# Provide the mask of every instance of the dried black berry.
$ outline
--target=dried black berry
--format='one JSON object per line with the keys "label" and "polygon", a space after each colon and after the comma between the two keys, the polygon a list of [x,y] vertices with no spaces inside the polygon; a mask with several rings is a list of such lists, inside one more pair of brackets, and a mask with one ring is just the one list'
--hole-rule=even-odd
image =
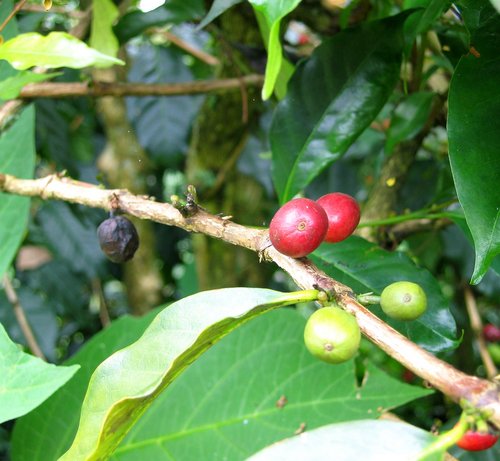
{"label": "dried black berry", "polygon": [[121,263],[132,259],[139,245],[139,238],[134,224],[126,218],[122,216],[112,216],[100,224],[97,230],[98,237],[100,246],[107,258],[116,263]]}

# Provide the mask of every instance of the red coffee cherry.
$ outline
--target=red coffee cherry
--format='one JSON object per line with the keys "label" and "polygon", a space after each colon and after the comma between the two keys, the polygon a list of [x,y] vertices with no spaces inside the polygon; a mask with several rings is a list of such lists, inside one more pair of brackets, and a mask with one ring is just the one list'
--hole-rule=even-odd
{"label": "red coffee cherry", "polygon": [[483,432],[468,430],[457,443],[457,446],[465,450],[470,451],[480,451],[488,449],[492,447],[497,441],[499,437],[493,434],[487,432]]}
{"label": "red coffee cherry", "polygon": [[360,209],[356,200],[349,195],[343,193],[335,192],[323,196],[316,201],[321,205],[325,210],[328,217],[329,225],[325,240],[327,242],[333,243],[342,241],[351,235],[354,231],[359,223],[360,217]]}
{"label": "red coffee cherry", "polygon": [[491,342],[499,342],[500,340],[500,328],[492,324],[486,324],[483,328],[483,335],[486,341]]}
{"label": "red coffee cherry", "polygon": [[323,208],[314,201],[306,198],[298,198],[290,201],[281,207],[272,218],[269,229],[271,242],[278,251],[284,254],[295,258],[299,258],[305,256],[315,250],[323,240],[328,228],[328,218]]}
{"label": "red coffee cherry", "polygon": [[101,249],[108,259],[116,263],[122,263],[131,260],[139,246],[139,239],[137,231],[133,223],[123,216],[112,216],[101,223],[97,229],[97,233]]}

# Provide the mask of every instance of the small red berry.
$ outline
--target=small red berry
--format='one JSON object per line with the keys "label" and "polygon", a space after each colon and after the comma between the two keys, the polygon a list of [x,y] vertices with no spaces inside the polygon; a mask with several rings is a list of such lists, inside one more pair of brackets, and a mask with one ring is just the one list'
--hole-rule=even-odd
{"label": "small red berry", "polygon": [[354,231],[359,223],[360,217],[360,209],[356,200],[349,195],[343,193],[335,192],[323,196],[316,201],[321,205],[325,210],[328,217],[329,225],[325,240],[331,243],[339,242],[350,236]]}
{"label": "small red berry", "polygon": [[320,245],[323,240],[328,228],[328,218],[323,208],[314,201],[306,198],[298,198],[290,201],[281,207],[276,213],[272,219],[270,225],[270,240],[274,247],[280,252],[286,255],[296,258],[305,256],[313,251]]}
{"label": "small red berry", "polygon": [[483,335],[486,341],[491,342],[499,342],[500,340],[500,328],[492,324],[486,324],[483,329]]}
{"label": "small red berry", "polygon": [[499,437],[493,434],[486,432],[480,432],[468,430],[457,443],[457,446],[465,450],[470,451],[479,451],[488,449],[492,447],[497,441]]}

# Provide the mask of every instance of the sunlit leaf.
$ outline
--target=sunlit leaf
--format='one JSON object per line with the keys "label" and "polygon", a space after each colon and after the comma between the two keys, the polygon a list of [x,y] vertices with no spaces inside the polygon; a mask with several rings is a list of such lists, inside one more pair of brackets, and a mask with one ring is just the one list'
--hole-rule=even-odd
{"label": "sunlit leaf", "polygon": [[274,89],[284,61],[283,59],[282,50],[280,39],[280,28],[281,20],[298,6],[301,0],[293,0],[286,2],[277,2],[273,0],[249,0],[255,10],[264,17],[267,27],[263,30],[265,42],[267,46],[268,56],[266,65],[264,85],[262,91],[262,99],[266,100],[270,98]]}
{"label": "sunlit leaf", "polygon": [[119,14],[117,6],[110,0],[94,0],[92,4],[92,16],[90,40],[90,46],[99,52],[111,57],[116,57],[119,46],[118,40],[115,35],[112,27]]}
{"label": "sunlit leaf", "polygon": [[70,461],[105,458],[111,454],[121,440],[157,396],[192,362],[215,342],[245,321],[273,308],[296,302],[302,298],[301,292],[287,294],[265,289],[233,288],[202,292],[179,301],[164,309],[153,321],[140,339],[130,346],[114,354],[102,363],[93,374],[83,405],[79,427],[72,446],[59,460]]}
{"label": "sunlit leaf", "polygon": [[101,53],[89,47],[85,43],[65,32],[52,32],[45,36],[33,32],[18,35],[7,41],[0,46],[0,59],[7,60],[15,69],[24,70],[34,66],[49,68],[69,67],[74,68],[82,68],[91,66],[100,67],[109,67],[116,64],[124,65],[123,61]]}
{"label": "sunlit leaf", "polygon": [[78,369],[78,365],[66,367],[60,367],[47,363],[40,359],[24,352],[14,343],[10,339],[0,323],[0,375],[2,379],[0,389],[0,423],[22,416],[35,408],[69,380]]}

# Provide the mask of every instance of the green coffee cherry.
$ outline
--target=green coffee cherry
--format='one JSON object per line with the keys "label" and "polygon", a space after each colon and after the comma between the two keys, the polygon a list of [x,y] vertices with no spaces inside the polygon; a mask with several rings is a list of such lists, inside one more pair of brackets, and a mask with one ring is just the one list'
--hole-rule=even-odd
{"label": "green coffee cherry", "polygon": [[347,312],[337,307],[328,306],[321,308],[313,313],[309,318],[306,324],[304,332],[304,341],[307,348],[312,355],[326,362],[336,364],[349,360],[355,355],[359,347],[361,336],[360,330],[355,317]]}
{"label": "green coffee cherry", "polygon": [[399,320],[406,320],[404,321],[414,320],[423,314],[427,307],[427,298],[425,293],[421,286],[415,283],[406,281],[400,281],[391,284],[383,290],[380,299],[380,305],[383,311],[390,317]]}

